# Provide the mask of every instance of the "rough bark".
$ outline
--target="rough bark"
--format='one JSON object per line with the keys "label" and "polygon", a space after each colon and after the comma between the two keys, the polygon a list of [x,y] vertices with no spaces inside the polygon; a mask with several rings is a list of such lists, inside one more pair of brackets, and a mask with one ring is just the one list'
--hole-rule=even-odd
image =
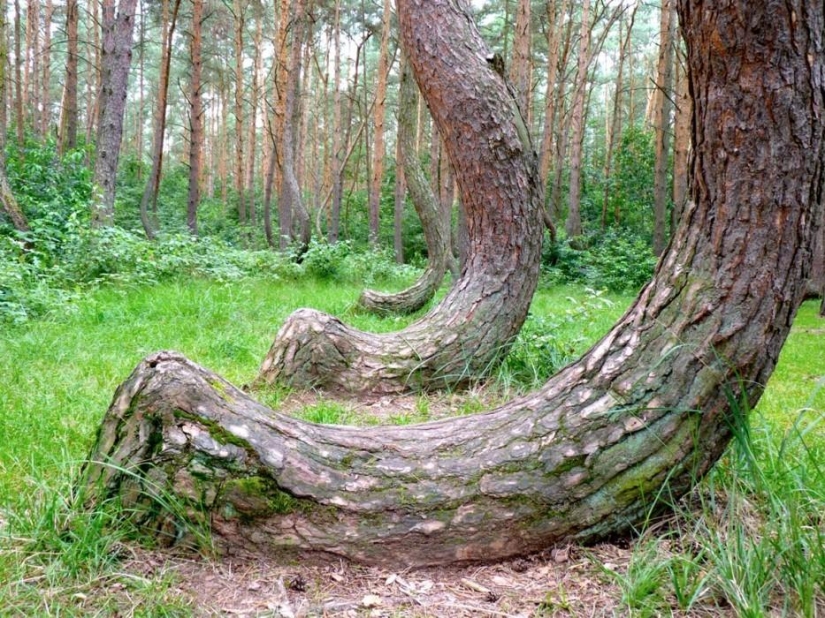
{"label": "rough bark", "polygon": [[402,62],[398,108],[398,140],[401,157],[401,165],[409,192],[416,211],[421,221],[428,252],[428,265],[418,280],[405,290],[394,294],[385,294],[369,290],[363,291],[357,303],[364,308],[379,313],[411,313],[423,308],[433,297],[445,276],[450,256],[450,229],[449,220],[443,214],[424,172],[415,149],[417,112],[417,90],[407,62]]}
{"label": "rough bark", "polygon": [[[825,8],[819,0],[753,1],[679,0],[687,41],[695,108],[692,201],[654,277],[618,324],[584,357],[549,380],[542,389],[481,415],[403,427],[353,428],[314,425],[273,413],[217,376],[172,353],[161,353],[144,360],[117,392],[99,434],[86,481],[96,503],[115,495],[134,518],[174,541],[184,533],[167,507],[170,495],[182,503],[178,513],[208,520],[219,546],[274,552],[302,549],[330,552],[368,563],[415,566],[473,560],[493,560],[542,549],[554,543],[597,540],[644,522],[660,495],[674,501],[719,459],[742,412],[759,400],[802,298],[810,261],[814,217],[825,196],[825,128],[820,115],[825,107]],[[433,20],[429,9],[411,0],[397,3],[407,44],[428,36],[420,30],[449,20]],[[439,79],[436,71],[421,80],[426,97],[433,96],[426,81]],[[416,72],[432,64],[418,49]],[[464,120],[474,122],[478,112],[464,105]],[[430,8],[439,0],[421,0]]]}
{"label": "rough bark", "polygon": [[671,219],[671,229],[675,231],[688,198],[688,169],[690,146],[691,97],[688,88],[688,78],[682,61],[676,63],[677,72],[676,91],[676,107],[674,124],[673,175],[673,207]]}
{"label": "rough bark", "polygon": [[[412,31],[411,23],[402,24],[403,37],[412,69],[444,139],[444,146],[458,177],[462,203],[467,211],[470,252],[461,276],[444,300],[426,316],[399,332],[377,335],[361,332],[345,326],[339,319],[306,309],[294,313],[279,332],[261,368],[258,382],[280,381],[355,391],[369,389],[390,392],[465,384],[489,372],[505,354],[524,321],[537,281],[542,227],[540,217],[542,190],[535,173],[536,159],[523,121],[505,81],[492,65],[493,56],[484,45],[463,7],[454,7],[445,0],[414,8],[430,25],[428,32]],[[456,80],[456,67],[460,67],[467,79]],[[448,49],[445,41],[461,41]]]}
{"label": "rough bark", "polygon": [[654,212],[653,251],[656,256],[660,256],[665,249],[667,234],[668,173],[671,135],[670,122],[672,110],[673,41],[675,28],[675,0],[663,0],[661,12],[660,45],[654,106],[655,151],[656,157],[654,169]]}
{"label": "rough bark", "polygon": [[189,180],[187,206],[187,225],[191,234],[197,237],[197,216],[200,198],[201,155],[203,147],[203,124],[202,119],[203,109],[201,88],[202,62],[202,40],[203,0],[192,0],[192,30],[190,34],[191,69],[189,99],[190,106],[189,115]]}
{"label": "rough bark", "polygon": [[137,0],[119,0],[117,11],[113,0],[105,0],[103,6],[103,29],[101,63],[101,87],[98,101],[100,108],[96,143],[97,149],[93,181],[96,191],[92,206],[92,225],[97,226],[113,225],[117,170],[123,131],[123,123],[132,53],[132,37]]}
{"label": "rough bark", "polygon": [[518,0],[516,20],[513,41],[513,56],[509,76],[516,94],[516,99],[528,126],[530,126],[530,98],[531,76],[531,0]]}

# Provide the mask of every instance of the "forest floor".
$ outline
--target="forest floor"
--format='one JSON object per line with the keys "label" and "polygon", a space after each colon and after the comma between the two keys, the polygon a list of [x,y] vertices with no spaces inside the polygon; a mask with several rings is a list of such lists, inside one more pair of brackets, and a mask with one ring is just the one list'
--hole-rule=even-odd
{"label": "forest floor", "polygon": [[[242,556],[221,557],[145,548],[116,531],[111,535],[93,514],[68,510],[76,477],[113,391],[141,357],[159,349],[175,349],[219,372],[235,384],[247,384],[283,318],[297,306],[319,306],[373,331],[397,330],[405,321],[350,314],[348,308],[359,290],[316,283],[265,284],[253,281],[221,285],[195,281],[135,289],[101,289],[68,313],[0,332],[0,616],[272,617],[322,616],[408,618],[588,616],[735,616],[825,615],[825,480],[820,463],[825,455],[825,331],[812,303],[803,307],[767,389],[753,414],[753,454],[733,449],[674,515],[655,523],[639,539],[587,547],[555,547],[536,555],[492,565],[475,564],[407,571],[357,566],[333,556],[268,557]],[[549,360],[579,354],[607,329],[632,299],[618,296],[609,301],[585,289],[539,290],[516,357],[490,385],[459,393],[400,396],[339,397],[332,394],[278,389],[254,394],[270,407],[314,422],[340,424],[407,424],[484,411],[512,397],[514,390],[527,387],[513,376],[551,371]],[[758,476],[748,473],[756,460]]]}
{"label": "forest floor", "polygon": [[[289,617],[314,616],[439,618],[565,616],[588,617],[621,615],[627,611],[615,573],[625,572],[632,557],[632,547],[605,544],[588,548],[563,546],[534,556],[491,565],[458,566],[422,569],[407,572],[360,566],[332,557],[325,561],[317,557],[290,565],[258,558],[213,560],[178,557],[131,548],[134,556],[122,566],[136,577],[154,578],[161,572],[174,577],[177,594],[191,600],[193,610],[200,616],[256,616]],[[734,615],[721,610],[693,610],[684,616]]]}

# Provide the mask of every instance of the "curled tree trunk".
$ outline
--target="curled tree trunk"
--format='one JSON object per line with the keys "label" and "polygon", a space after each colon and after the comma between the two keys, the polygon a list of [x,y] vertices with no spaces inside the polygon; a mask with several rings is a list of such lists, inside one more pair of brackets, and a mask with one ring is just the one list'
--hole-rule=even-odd
{"label": "curled tree trunk", "polygon": [[420,309],[433,298],[446,273],[450,249],[450,237],[449,220],[440,213],[440,207],[416,155],[415,132],[417,117],[417,90],[407,63],[403,59],[399,97],[398,137],[406,183],[416,211],[421,221],[428,252],[428,265],[419,279],[405,290],[394,294],[388,294],[364,289],[358,301],[359,305],[368,310],[378,313],[411,313]]}
{"label": "curled tree trunk", "polygon": [[[584,357],[549,380],[542,389],[483,414],[406,427],[350,428],[316,425],[275,414],[217,376],[172,353],[161,353],[145,360],[118,390],[103,424],[92,459],[86,478],[94,502],[114,496],[142,523],[177,537],[176,519],[165,505],[173,498],[190,517],[208,520],[219,546],[256,548],[270,553],[290,549],[320,550],[375,564],[416,566],[471,560],[492,560],[538,550],[559,542],[596,540],[642,522],[661,495],[674,500],[715,463],[727,444],[732,428],[760,397],[802,299],[810,259],[815,208],[823,199],[825,75],[824,7],[819,0],[753,1],[680,0],[695,104],[692,200],[654,277],[619,323]],[[415,40],[414,24],[438,24],[417,1],[398,2],[399,17],[407,39]]]}
{"label": "curled tree trunk", "polygon": [[[485,374],[503,357],[523,323],[537,283],[542,228],[541,223],[542,190],[536,171],[536,157],[512,92],[494,67],[495,63],[469,17],[469,10],[463,3],[443,2],[411,2],[408,11],[416,16],[400,21],[407,57],[440,132],[456,174],[467,219],[470,253],[461,276],[442,302],[423,318],[397,333],[375,335],[354,330],[335,318],[306,308],[293,313],[280,330],[263,363],[257,383],[284,382],[357,391],[367,389],[388,392],[459,385]],[[428,24],[427,28],[414,27],[415,20]]]}

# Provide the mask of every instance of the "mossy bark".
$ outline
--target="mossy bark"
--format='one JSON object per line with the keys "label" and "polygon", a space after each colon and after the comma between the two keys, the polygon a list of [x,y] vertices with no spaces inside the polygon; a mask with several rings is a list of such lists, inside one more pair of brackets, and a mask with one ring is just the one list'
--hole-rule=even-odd
{"label": "mossy bark", "polygon": [[[292,549],[325,551],[372,564],[419,566],[471,560],[494,560],[542,549],[555,543],[596,540],[640,524],[650,512],[683,494],[721,456],[734,426],[762,394],[802,298],[811,258],[813,217],[823,198],[825,79],[825,6],[818,0],[712,2],[708,0],[680,0],[679,9],[686,37],[695,108],[692,200],[651,282],[614,328],[581,359],[550,379],[542,389],[483,414],[405,427],[350,428],[309,424],[272,412],[215,375],[174,353],[161,353],[145,360],[119,389],[103,423],[85,478],[93,503],[117,496],[128,509],[139,505],[139,522],[175,536],[179,518],[159,506],[158,489],[179,499],[184,511],[209,523],[219,546],[277,552]],[[407,0],[397,4],[404,37],[435,22],[419,1]]]}

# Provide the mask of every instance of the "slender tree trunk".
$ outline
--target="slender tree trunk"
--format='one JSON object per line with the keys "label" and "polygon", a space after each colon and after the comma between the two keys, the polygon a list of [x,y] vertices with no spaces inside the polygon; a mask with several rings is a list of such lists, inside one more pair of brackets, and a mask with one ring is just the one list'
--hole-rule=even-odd
{"label": "slender tree trunk", "polygon": [[196,237],[198,232],[197,221],[197,216],[200,198],[201,155],[203,143],[201,78],[202,72],[202,40],[203,0],[192,0],[192,27],[190,43],[191,67],[189,99],[190,105],[190,115],[189,180],[187,206],[187,225],[191,234]]}
{"label": "slender tree trunk", "polygon": [[669,193],[668,188],[668,173],[670,149],[670,120],[673,106],[672,101],[673,41],[675,29],[675,0],[663,0],[661,14],[660,47],[657,74],[657,87],[654,100],[654,109],[655,147],[656,157],[654,173],[654,214],[653,251],[656,256],[660,256],[664,251],[667,240],[667,209]]}
{"label": "slender tree trunk", "polygon": [[104,70],[101,34],[104,29],[101,16],[102,4],[107,3],[112,4],[107,0],[88,0],[92,19],[86,33],[87,42],[86,46],[87,52],[87,58],[94,58],[89,65],[87,84],[86,127],[86,142],[91,143],[93,134],[99,129],[100,116],[105,94],[103,87],[103,76]]}
{"label": "slender tree trunk", "polygon": [[66,11],[67,45],[66,72],[60,130],[60,136],[61,152],[65,153],[75,148],[77,144],[78,102],[78,0],[67,0]]}
{"label": "slender tree trunk", "polygon": [[372,153],[372,174],[370,179],[369,196],[369,241],[372,246],[378,246],[380,229],[379,224],[381,193],[384,165],[384,128],[387,82],[390,69],[389,45],[391,18],[391,5],[390,0],[383,0],[382,30],[377,71],[376,100],[373,110],[374,139]]}
{"label": "slender tree trunk", "polygon": [[[35,133],[39,133],[40,127],[40,86],[39,82],[41,57],[40,38],[40,15],[41,11],[39,0],[28,0],[27,7],[27,45],[29,61],[26,66],[27,70],[25,90],[28,102],[28,108],[30,116],[30,125]],[[46,28],[51,28],[49,23]]]}
{"label": "slender tree trunk", "polygon": [[8,37],[6,20],[8,13],[7,0],[0,0],[0,207],[9,219],[16,230],[20,232],[25,232],[29,230],[28,221],[11,190],[6,173],[6,163],[5,154],[7,138],[7,87],[6,72],[8,64]]}
{"label": "slender tree trunk", "polygon": [[243,163],[244,153],[243,133],[244,129],[244,112],[243,108],[244,76],[243,63],[244,59],[243,36],[245,21],[246,3],[242,0],[234,0],[233,6],[234,20],[235,83],[234,98],[235,133],[235,187],[237,195],[237,201],[238,219],[241,226],[246,225],[247,219],[244,185],[244,167]]}
{"label": "slender tree trunk", "polygon": [[332,184],[328,236],[329,242],[334,244],[338,241],[340,230],[340,221],[341,203],[343,195],[343,151],[346,147],[346,143],[342,139],[343,135],[342,116],[341,77],[341,49],[340,0],[335,0],[335,7],[333,33],[334,56],[333,81],[333,131],[332,154]]}
{"label": "slender tree trunk", "polygon": [[15,56],[15,98],[14,102],[17,144],[22,145],[24,141],[25,128],[23,84],[22,70],[25,60],[22,53],[22,20],[20,0],[14,0],[14,9],[15,19],[14,34]]}
{"label": "slender tree trunk", "polygon": [[[399,119],[399,123],[398,135],[396,141],[396,162],[394,196],[394,232],[393,237],[394,251],[396,264],[405,264],[403,234],[403,225],[406,200],[407,186],[405,169],[402,162],[403,152],[403,148],[400,135],[400,117],[402,113],[399,99],[399,110],[398,115]],[[402,73],[401,80],[403,80],[403,74],[404,70],[402,67],[401,72]],[[410,156],[416,156],[414,150]]]}
{"label": "slender tree trunk", "polygon": [[[353,428],[314,425],[271,412],[219,377],[170,352],[147,357],[117,391],[99,435],[86,476],[90,504],[118,496],[121,511],[172,543],[183,535],[167,505],[171,494],[182,506],[177,512],[209,523],[217,545],[267,553],[313,549],[392,568],[497,559],[537,551],[559,543],[593,541],[630,530],[678,499],[719,459],[743,413],[759,401],[802,298],[811,255],[812,219],[821,205],[825,156],[825,126],[817,116],[825,104],[825,6],[818,0],[759,1],[679,0],[687,42],[695,107],[692,199],[669,250],[651,282],[616,326],[585,356],[552,378],[543,388],[482,415],[403,427]],[[413,42],[431,41],[430,49],[449,56],[464,42],[456,35],[436,38],[444,26],[467,19],[450,4],[451,12],[431,13],[441,0],[398,1],[403,39],[417,73],[436,62]],[[439,121],[439,72],[437,67],[421,85]],[[481,80],[462,63],[451,66],[451,87]],[[490,117],[466,106],[453,123]],[[466,187],[466,169],[457,166],[459,182]]]}
{"label": "slender tree trunk", "polygon": [[509,77],[515,91],[517,101],[528,126],[530,125],[531,49],[531,0],[518,0],[513,49],[513,57],[510,67]]}
{"label": "slender tree trunk", "polygon": [[624,81],[623,83],[625,62],[630,53],[630,44],[636,13],[640,4],[634,4],[629,20],[627,30],[619,51],[619,57],[612,113],[606,137],[606,149],[603,173],[603,186],[604,184],[601,224],[603,230],[607,225],[610,196],[613,150],[616,143],[621,140],[622,120],[622,100]]}
{"label": "slender tree trunk", "polygon": [[590,0],[583,0],[582,9],[577,69],[571,115],[571,129],[572,137],[570,163],[570,183],[568,203],[568,212],[565,227],[568,238],[572,239],[583,234],[580,210],[581,170],[582,153],[584,133],[585,105],[588,89],[588,59],[590,52],[590,43],[592,27],[590,20]]}
{"label": "slender tree trunk", "polygon": [[46,0],[44,19],[45,26],[44,30],[41,93],[40,97],[42,104],[40,123],[40,131],[43,136],[48,135],[51,123],[51,108],[52,104],[51,89],[51,47],[52,43],[51,34],[51,26],[54,15],[54,8],[52,0]]}
{"label": "slender tree trunk", "polygon": [[103,46],[101,58],[102,77],[99,101],[101,113],[97,133],[97,152],[93,180],[96,190],[92,208],[92,224],[97,227],[113,225],[117,169],[123,130],[123,123],[132,51],[132,39],[135,17],[136,0],[120,0],[115,13],[114,0],[105,0],[103,7]]}
{"label": "slender tree trunk", "polygon": [[402,60],[402,66],[398,104],[398,148],[401,166],[416,211],[421,221],[428,252],[428,265],[421,277],[411,286],[397,294],[385,294],[365,289],[358,301],[363,308],[379,313],[412,313],[422,308],[433,298],[445,275],[451,255],[450,219],[444,216],[443,211],[425,175],[416,151],[417,89],[406,61]]}
{"label": "slender tree trunk", "polygon": [[561,8],[558,7],[559,0],[547,0],[547,38],[548,54],[547,83],[545,97],[545,110],[542,142],[540,154],[540,175],[546,185],[554,149],[553,139],[556,121],[557,104],[562,86],[557,84],[558,77],[563,19],[568,12],[569,0],[561,0]]}
{"label": "slender tree trunk", "polygon": [[151,220],[149,212],[149,204],[155,212],[162,171],[165,130],[166,126],[168,89],[170,77],[172,41],[174,37],[181,0],[172,0],[171,15],[169,9],[169,0],[163,0],[162,7],[161,32],[162,32],[159,80],[154,113],[151,164],[151,168],[141,200],[140,207],[140,216],[145,233],[150,240],[154,238],[157,222]]}
{"label": "slender tree trunk", "polygon": [[254,68],[251,83],[251,92],[248,145],[247,160],[246,196],[248,220],[253,229],[257,224],[257,218],[255,192],[256,165],[257,151],[257,115],[261,88],[260,81],[263,69],[263,57],[262,53],[263,35],[263,22],[262,15],[256,10],[256,28],[254,38]]}

